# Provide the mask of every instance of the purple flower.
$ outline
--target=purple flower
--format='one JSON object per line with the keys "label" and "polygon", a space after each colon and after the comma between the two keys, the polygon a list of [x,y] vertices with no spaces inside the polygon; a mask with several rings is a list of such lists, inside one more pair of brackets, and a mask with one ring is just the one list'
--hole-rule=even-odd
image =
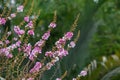
{"label": "purple flower", "polygon": [[33,36],[34,34],[34,30],[28,30],[28,34]]}
{"label": "purple flower", "polygon": [[38,41],[35,45],[36,46],[40,47],[46,42],[43,40]]}
{"label": "purple flower", "polygon": [[8,40],[6,40],[5,43],[8,44],[11,42]]}
{"label": "purple flower", "polygon": [[55,28],[56,27],[56,23],[52,22],[51,22],[49,26],[51,28]]}
{"label": "purple flower", "polygon": [[49,31],[45,33],[44,34],[42,37],[43,40],[48,40],[48,39],[50,35],[50,31]]}
{"label": "purple flower", "polygon": [[14,30],[16,34],[21,35],[25,33],[25,31],[24,30],[20,30],[19,26],[14,26]]}
{"label": "purple flower", "polygon": [[80,76],[86,76],[87,75],[87,71],[84,70],[80,72]]}
{"label": "purple flower", "polygon": [[50,57],[54,56],[53,55],[53,52],[51,51],[47,51],[45,54],[45,56]]}
{"label": "purple flower", "polygon": [[17,14],[13,13],[11,15],[12,18],[16,17],[16,15]]}
{"label": "purple flower", "polygon": [[4,18],[0,18],[0,25],[5,25],[6,21],[6,19]]}
{"label": "purple flower", "polygon": [[27,25],[26,27],[32,28],[33,26],[33,22],[31,20]]}
{"label": "purple flower", "polygon": [[29,22],[29,16],[25,16],[27,17],[24,17],[24,21]]}
{"label": "purple flower", "polygon": [[30,70],[30,74],[31,73],[39,72],[39,70],[42,66],[43,65],[39,62],[36,62],[35,66]]}
{"label": "purple flower", "polygon": [[17,41],[16,44],[17,47],[20,47],[21,41]]}
{"label": "purple flower", "polygon": [[57,80],[61,80],[63,79],[57,78],[55,79]]}
{"label": "purple flower", "polygon": [[62,58],[64,56],[68,55],[68,51],[62,48],[60,49],[59,50],[58,56]]}
{"label": "purple flower", "polygon": [[64,38],[70,40],[73,36],[73,32],[67,32],[64,37],[66,37]]}
{"label": "purple flower", "polygon": [[22,5],[21,5],[17,7],[17,12],[23,12],[23,10],[24,6]]}
{"label": "purple flower", "polygon": [[34,80],[34,78],[31,78],[31,77],[26,80]]}
{"label": "purple flower", "polygon": [[68,43],[68,47],[70,48],[74,48],[75,46],[75,42],[73,41],[71,41],[69,45]]}

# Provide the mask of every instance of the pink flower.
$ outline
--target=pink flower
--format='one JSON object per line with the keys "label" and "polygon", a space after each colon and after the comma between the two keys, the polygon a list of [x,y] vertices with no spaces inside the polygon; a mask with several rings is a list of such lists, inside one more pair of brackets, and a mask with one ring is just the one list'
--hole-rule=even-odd
{"label": "pink flower", "polygon": [[11,15],[12,18],[16,17],[16,15],[17,14],[13,13]]}
{"label": "pink flower", "polygon": [[66,37],[64,38],[70,40],[73,36],[73,32],[67,32],[64,37]]}
{"label": "pink flower", "polygon": [[14,36],[13,40],[16,41],[19,39],[15,37]]}
{"label": "pink flower", "polygon": [[25,33],[25,31],[24,30],[20,30],[18,34],[21,35]]}
{"label": "pink flower", "polygon": [[23,10],[24,6],[22,5],[21,5],[17,7],[17,12],[23,12]]}
{"label": "pink flower", "polygon": [[7,57],[8,58],[12,58],[14,56],[12,54],[8,54]]}
{"label": "pink flower", "polygon": [[73,41],[71,41],[69,45],[68,43],[68,47],[70,48],[74,48],[75,46],[75,42]]}
{"label": "pink flower", "polygon": [[57,80],[61,80],[63,79],[57,78],[55,79]]}
{"label": "pink flower", "polygon": [[41,48],[39,47],[35,47],[31,52],[29,58],[29,59],[33,61],[35,56],[36,58],[37,56],[38,55],[36,54],[41,53]]}
{"label": "pink flower", "polygon": [[32,28],[33,26],[33,22],[31,20],[27,25],[27,27]]}
{"label": "pink flower", "polygon": [[25,52],[27,56],[30,55],[31,49],[32,49],[32,45],[29,43],[30,44],[25,44],[23,47],[23,51]]}
{"label": "pink flower", "polygon": [[61,44],[65,44],[66,42],[66,40],[64,39],[59,39],[58,43]]}
{"label": "pink flower", "polygon": [[17,41],[16,44],[17,47],[20,47],[21,41]]}
{"label": "pink flower", "polygon": [[45,54],[45,56],[50,57],[54,56],[53,55],[53,52],[51,51],[47,51]]}
{"label": "pink flower", "polygon": [[0,41],[0,45],[3,45],[4,44],[3,41]]}
{"label": "pink flower", "polygon": [[34,80],[34,78],[29,78],[26,80]]}
{"label": "pink flower", "polygon": [[8,44],[11,42],[8,40],[6,40],[5,43]]}
{"label": "pink flower", "polygon": [[41,46],[46,42],[43,40],[41,40],[39,41],[34,45],[40,47]]}
{"label": "pink flower", "polygon": [[80,72],[80,76],[86,76],[87,75],[87,71],[84,70]]}
{"label": "pink flower", "polygon": [[21,35],[25,33],[25,31],[24,30],[20,30],[19,26],[14,26],[14,30],[16,34]]}
{"label": "pink flower", "polygon": [[39,70],[42,66],[43,65],[39,62],[36,62],[35,66],[30,70],[30,74],[31,73],[39,72]]}
{"label": "pink flower", "polygon": [[30,53],[29,59],[32,61],[34,61],[34,56],[31,54]]}
{"label": "pink flower", "polygon": [[29,16],[25,16],[27,17],[24,17],[24,21],[29,22]]}
{"label": "pink flower", "polygon": [[59,52],[58,56],[62,58],[63,56],[67,56],[68,55],[68,51],[64,49],[60,49]]}
{"label": "pink flower", "polygon": [[51,28],[55,28],[56,26],[57,25],[53,22],[51,22],[49,26]]}
{"label": "pink flower", "polygon": [[42,37],[43,40],[48,40],[48,39],[50,35],[50,31],[49,31],[45,33],[44,34]]}
{"label": "pink flower", "polygon": [[29,29],[28,34],[33,36],[34,34],[34,30],[30,30]]}
{"label": "pink flower", "polygon": [[4,18],[0,18],[0,25],[5,25],[6,21],[6,19]]}
{"label": "pink flower", "polygon": [[20,30],[19,26],[14,26],[14,29],[15,33],[18,33]]}

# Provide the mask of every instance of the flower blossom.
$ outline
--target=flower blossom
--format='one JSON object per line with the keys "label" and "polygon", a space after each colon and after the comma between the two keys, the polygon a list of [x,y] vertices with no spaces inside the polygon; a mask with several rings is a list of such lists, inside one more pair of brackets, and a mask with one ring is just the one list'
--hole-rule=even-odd
{"label": "flower blossom", "polygon": [[36,42],[35,46],[41,47],[45,42],[45,41],[41,39],[37,42]]}
{"label": "flower blossom", "polygon": [[6,19],[4,18],[0,18],[0,25],[5,25],[6,21]]}
{"label": "flower blossom", "polygon": [[11,15],[12,18],[16,17],[16,15],[17,14],[13,13]]}
{"label": "flower blossom", "polygon": [[29,59],[33,61],[35,56],[36,58],[37,56],[38,55],[36,54],[41,53],[41,48],[39,47],[35,47],[31,52],[29,58]]}
{"label": "flower blossom", "polygon": [[44,34],[42,37],[43,40],[48,40],[48,39],[50,35],[50,31],[49,31],[45,33]]}
{"label": "flower blossom", "polygon": [[63,79],[57,78],[55,79],[57,80],[61,80]]}
{"label": "flower blossom", "polygon": [[17,7],[17,12],[23,12],[24,7],[25,6],[21,5]]}
{"label": "flower blossom", "polygon": [[14,26],[14,30],[16,34],[21,35],[25,33],[25,31],[24,30],[20,30],[19,26]]}
{"label": "flower blossom", "polygon": [[62,48],[62,49],[59,50],[58,56],[62,58],[63,56],[67,56],[68,55],[68,51]]}
{"label": "flower blossom", "polygon": [[34,30],[28,30],[28,34],[33,36],[34,34]]}
{"label": "flower blossom", "polygon": [[67,32],[64,37],[66,39],[70,40],[73,36],[73,32]]}
{"label": "flower blossom", "polygon": [[68,47],[70,48],[74,48],[75,46],[75,42],[73,41],[71,41],[69,45],[68,43]]}
{"label": "flower blossom", "polygon": [[52,21],[48,27],[51,28],[55,28],[56,27],[56,23],[53,22]]}
{"label": "flower blossom", "polygon": [[24,21],[27,22],[29,22],[29,16],[25,16],[27,17],[24,17]]}
{"label": "flower blossom", "polygon": [[28,44],[24,44],[23,48],[23,52],[24,52],[26,56],[30,55],[32,49],[32,45],[30,43]]}
{"label": "flower blossom", "polygon": [[31,77],[26,80],[34,80],[34,78],[31,78]]}
{"label": "flower blossom", "polygon": [[80,72],[80,76],[86,76],[87,75],[87,71],[84,70]]}
{"label": "flower blossom", "polygon": [[31,73],[39,72],[39,70],[42,66],[43,65],[39,62],[36,62],[35,66],[30,70],[30,74]]}
{"label": "flower blossom", "polygon": [[53,52],[51,51],[47,51],[45,54],[46,57],[52,57],[53,56]]}
{"label": "flower blossom", "polygon": [[33,28],[33,22],[31,20],[26,26],[26,27]]}

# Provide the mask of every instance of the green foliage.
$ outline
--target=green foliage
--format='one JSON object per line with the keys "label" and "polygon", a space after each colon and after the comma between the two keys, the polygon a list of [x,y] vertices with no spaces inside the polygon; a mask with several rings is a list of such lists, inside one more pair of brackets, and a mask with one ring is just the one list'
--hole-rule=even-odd
{"label": "green foliage", "polygon": [[100,22],[98,26],[97,33],[95,35],[93,40],[91,44],[91,53],[92,57],[96,58],[100,56],[107,55],[115,54],[116,51],[119,51],[120,47],[120,35],[119,37],[120,33],[120,21],[119,23],[120,19],[120,12],[116,6],[116,1],[109,1],[107,2],[101,7],[97,13],[95,20],[99,22]]}

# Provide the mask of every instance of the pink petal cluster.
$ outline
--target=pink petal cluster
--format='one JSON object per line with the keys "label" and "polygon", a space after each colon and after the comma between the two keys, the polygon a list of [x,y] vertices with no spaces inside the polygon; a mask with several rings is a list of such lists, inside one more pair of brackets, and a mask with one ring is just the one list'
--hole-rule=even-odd
{"label": "pink petal cluster", "polygon": [[26,27],[33,28],[33,22],[31,20],[26,26]]}
{"label": "pink petal cluster", "polygon": [[21,35],[25,33],[25,31],[20,29],[19,26],[14,26],[14,30],[16,34]]}
{"label": "pink petal cluster", "polygon": [[4,18],[0,18],[0,25],[5,25],[6,21],[6,19]]}
{"label": "pink petal cluster", "polygon": [[56,23],[52,22],[51,22],[49,26],[49,28],[55,28],[56,27]]}
{"label": "pink petal cluster", "polygon": [[14,56],[9,52],[10,50],[6,48],[2,48],[1,50],[0,48],[0,55],[6,56],[8,58],[12,58]]}
{"label": "pink petal cluster", "polygon": [[15,15],[17,14],[13,13],[11,14],[11,18],[13,18],[17,16]]}
{"label": "pink petal cluster", "polygon": [[39,47],[35,47],[31,52],[29,58],[29,59],[33,61],[36,56],[37,58],[37,54],[40,53],[41,53],[41,48]]}
{"label": "pink petal cluster", "polygon": [[27,22],[29,22],[29,16],[25,16],[27,17],[24,17],[24,21]]}
{"label": "pink petal cluster", "polygon": [[23,12],[24,7],[25,6],[21,5],[17,7],[17,12]]}
{"label": "pink petal cluster", "polygon": [[63,56],[67,56],[68,55],[68,51],[62,48],[60,49],[59,50],[58,56],[62,58]]}
{"label": "pink petal cluster", "polygon": [[36,62],[35,66],[30,70],[30,73],[40,72],[39,71],[42,66],[43,65],[39,62]]}
{"label": "pink petal cluster", "polygon": [[45,54],[46,57],[53,57],[53,54],[55,54],[51,51],[47,51]]}
{"label": "pink petal cluster", "polygon": [[57,80],[61,80],[63,79],[57,78],[55,79]]}
{"label": "pink petal cluster", "polygon": [[87,71],[84,70],[80,72],[80,76],[86,76],[87,75]]}
{"label": "pink petal cluster", "polygon": [[13,56],[11,53],[11,51],[15,49],[16,48],[20,47],[21,41],[17,41],[16,43],[9,46],[5,48],[1,48],[0,51],[0,55],[3,55],[9,58],[12,58]]}
{"label": "pink petal cluster", "polygon": [[45,33],[44,34],[42,37],[43,40],[48,40],[48,39],[50,36],[50,31],[49,31]]}
{"label": "pink petal cluster", "polygon": [[36,42],[35,46],[41,47],[45,42],[45,41],[41,39],[37,42]]}
{"label": "pink petal cluster", "polygon": [[31,52],[32,48],[32,46],[29,42],[28,44],[24,44],[23,48],[23,52],[24,52],[26,56],[29,56]]}
{"label": "pink petal cluster", "polygon": [[8,44],[11,42],[9,40],[5,40],[5,43]]}
{"label": "pink petal cluster", "polygon": [[73,32],[67,32],[64,37],[66,39],[70,40],[73,36]]}
{"label": "pink petal cluster", "polygon": [[34,80],[34,78],[31,78],[31,77],[26,80]]}
{"label": "pink petal cluster", "polygon": [[30,30],[28,30],[28,34],[34,36],[34,30],[32,29]]}
{"label": "pink petal cluster", "polygon": [[68,43],[68,47],[70,48],[74,48],[76,44],[75,43],[74,41],[71,41],[69,45]]}

